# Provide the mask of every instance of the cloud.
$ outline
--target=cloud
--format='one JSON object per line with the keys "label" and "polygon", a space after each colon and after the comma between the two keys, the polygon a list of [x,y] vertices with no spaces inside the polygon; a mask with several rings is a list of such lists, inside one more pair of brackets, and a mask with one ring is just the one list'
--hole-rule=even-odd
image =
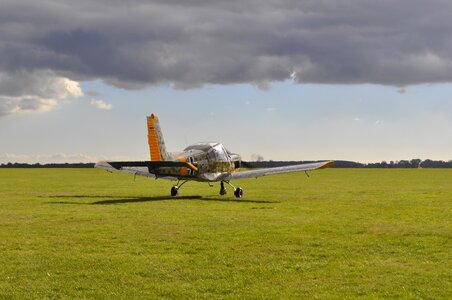
{"label": "cloud", "polygon": [[66,163],[64,162],[72,163],[76,163],[83,162],[83,163],[96,161],[96,158],[85,154],[76,153],[74,154],[57,153],[51,154],[36,154],[32,155],[24,154],[19,154],[5,153],[0,155],[0,163],[16,162],[21,163]]}
{"label": "cloud", "polygon": [[106,103],[105,101],[101,100],[92,99],[91,101],[91,105],[95,106],[97,109],[104,110],[109,110],[113,108],[112,104]]}
{"label": "cloud", "polygon": [[98,91],[93,90],[89,90],[85,92],[85,94],[93,97],[97,97],[101,95]]}
{"label": "cloud", "polygon": [[121,161],[132,160],[133,158],[125,156],[120,156],[92,155],[80,153],[64,153],[42,154],[31,154],[9,153],[0,153],[0,164],[9,162],[14,163],[14,162],[21,163],[84,163],[88,163],[95,162],[101,160],[119,160]]}
{"label": "cloud", "polygon": [[274,81],[293,80],[298,83],[319,83],[342,84],[371,83],[398,86],[427,83],[452,82],[452,51],[450,17],[452,2],[443,0],[421,1],[375,1],[367,0],[333,1],[284,0],[214,1],[196,0],[184,1],[138,0],[125,2],[104,0],[94,1],[60,1],[56,4],[50,1],[40,2],[29,0],[3,0],[0,12],[0,73],[7,74],[23,71],[33,73],[51,70],[57,78],[68,78],[77,82],[97,79],[122,88],[133,89],[153,85],[170,85],[176,88],[188,88],[211,84],[251,83],[265,89]]}
{"label": "cloud", "polygon": [[4,115],[9,114],[25,112],[44,112],[52,110],[56,108],[61,100],[69,98],[80,97],[83,93],[78,83],[67,78],[56,76],[52,71],[35,71],[31,72],[19,71],[20,72],[0,73],[0,115]]}
{"label": "cloud", "polygon": [[406,88],[404,87],[398,87],[397,92],[400,94],[405,94],[406,92]]}

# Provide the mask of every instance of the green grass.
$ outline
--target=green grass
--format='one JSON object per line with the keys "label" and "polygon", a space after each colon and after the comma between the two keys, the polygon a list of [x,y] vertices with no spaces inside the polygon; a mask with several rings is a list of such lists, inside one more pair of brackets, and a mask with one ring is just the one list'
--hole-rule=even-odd
{"label": "green grass", "polygon": [[392,298],[431,299],[448,298],[452,293],[452,170],[427,169],[397,170],[330,169],[312,172],[309,179],[303,173],[279,175],[233,182],[244,188],[245,198],[237,200],[231,192],[223,197],[218,196],[218,183],[211,189],[206,183],[188,183],[181,188],[179,198],[167,198],[172,182],[139,178],[134,182],[133,176],[90,169],[0,169],[0,299],[97,298],[293,298]]}

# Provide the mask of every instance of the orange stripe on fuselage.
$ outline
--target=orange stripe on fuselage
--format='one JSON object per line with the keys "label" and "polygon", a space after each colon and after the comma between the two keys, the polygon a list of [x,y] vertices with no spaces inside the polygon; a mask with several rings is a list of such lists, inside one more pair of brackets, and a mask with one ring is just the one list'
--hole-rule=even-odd
{"label": "orange stripe on fuselage", "polygon": [[[186,176],[187,174],[187,169],[186,167],[182,167],[181,170],[181,176]],[[178,157],[179,161],[184,162],[186,162],[187,158],[186,160],[186,157],[182,156],[180,156]]]}
{"label": "orange stripe on fuselage", "polygon": [[162,159],[156,130],[154,125],[156,117],[155,117],[153,113],[147,120],[148,130],[148,140],[150,152],[150,155],[151,161],[161,161]]}
{"label": "orange stripe on fuselage", "polygon": [[198,171],[198,168],[193,165],[194,164],[188,163],[187,163],[190,169],[196,172]]}

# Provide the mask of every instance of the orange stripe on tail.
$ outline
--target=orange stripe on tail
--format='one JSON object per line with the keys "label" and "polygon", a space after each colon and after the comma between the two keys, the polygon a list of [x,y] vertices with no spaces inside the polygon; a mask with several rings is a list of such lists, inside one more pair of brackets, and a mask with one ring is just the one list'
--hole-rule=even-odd
{"label": "orange stripe on tail", "polygon": [[151,161],[160,161],[162,160],[162,156],[160,150],[159,142],[155,124],[157,117],[153,114],[151,114],[151,116],[147,118],[148,134],[148,140],[150,152],[150,155]]}

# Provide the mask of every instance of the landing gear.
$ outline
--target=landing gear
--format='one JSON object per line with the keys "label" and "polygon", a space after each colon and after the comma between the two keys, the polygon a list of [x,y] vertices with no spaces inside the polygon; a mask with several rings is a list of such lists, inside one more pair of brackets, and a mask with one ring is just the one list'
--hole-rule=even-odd
{"label": "landing gear", "polygon": [[224,188],[224,183],[225,182],[221,181],[220,186],[220,195],[226,195],[227,193],[227,191],[225,187]]}
{"label": "landing gear", "polygon": [[234,195],[238,198],[242,198],[243,196],[243,189],[239,187],[234,190]]}
{"label": "landing gear", "polygon": [[227,191],[224,186],[224,182],[225,182],[230,186],[233,188],[235,197],[240,198],[244,197],[243,196],[243,190],[241,187],[237,187],[237,188],[232,185],[229,181],[221,181],[220,184],[220,195],[224,195],[228,192]]}
{"label": "landing gear", "polygon": [[178,186],[173,186],[171,189],[171,196],[174,197],[178,195]]}
{"label": "landing gear", "polygon": [[[227,194],[227,190],[225,187],[224,183],[225,183],[232,187],[234,192],[235,197],[240,198],[244,197],[243,196],[243,189],[240,187],[236,187],[232,185],[229,181],[221,181],[220,184],[220,192],[219,192],[222,196]],[[170,193],[172,197],[175,197],[179,195],[179,190],[187,181],[188,180],[184,181],[179,185],[180,180],[179,182],[178,180],[177,184],[171,187]]]}
{"label": "landing gear", "polygon": [[176,185],[172,187],[170,192],[172,197],[174,197],[178,195],[179,193],[179,191],[178,191],[181,186],[182,188],[182,184],[183,186],[187,181],[182,182],[179,186],[179,180]]}

